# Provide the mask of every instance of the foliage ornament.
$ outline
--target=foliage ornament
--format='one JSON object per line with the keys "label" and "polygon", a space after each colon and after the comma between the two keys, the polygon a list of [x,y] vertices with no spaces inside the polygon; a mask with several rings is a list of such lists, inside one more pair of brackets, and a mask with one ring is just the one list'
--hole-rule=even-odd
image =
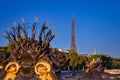
{"label": "foliage ornament", "polygon": [[[40,31],[38,35],[38,39],[36,41],[36,37],[37,29],[39,24],[37,22],[38,17],[36,17],[32,26],[30,29],[31,29],[31,36],[29,36],[29,33],[28,28],[29,28],[28,24],[25,23],[24,18],[22,18],[22,25],[20,24],[17,25],[15,21],[14,23],[14,27],[11,28],[6,31],[6,34],[2,34],[2,36],[6,38],[9,42],[10,51],[10,55],[7,59],[6,57],[5,59],[3,53],[2,56],[4,57],[0,57],[0,66],[4,66],[0,68],[0,73],[4,73],[4,75],[0,76],[0,78],[4,80],[8,80],[10,78],[13,80],[58,80],[60,79],[57,75],[59,71],[57,70],[60,69],[65,65],[66,65],[68,61],[68,57],[67,53],[64,52],[58,53],[57,52],[55,49],[50,47],[50,43],[51,41],[57,34],[58,33],[54,34],[52,32],[53,27],[48,30],[48,23],[45,22],[42,26]],[[4,60],[2,59],[4,58]]]}

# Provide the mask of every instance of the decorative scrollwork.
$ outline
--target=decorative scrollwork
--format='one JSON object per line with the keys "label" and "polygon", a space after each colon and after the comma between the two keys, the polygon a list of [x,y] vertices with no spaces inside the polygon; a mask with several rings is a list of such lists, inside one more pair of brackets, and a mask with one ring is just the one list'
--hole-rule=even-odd
{"label": "decorative scrollwork", "polygon": [[18,63],[16,62],[9,62],[5,68],[5,69],[7,73],[7,74],[4,80],[9,80],[10,79],[14,80],[18,71],[20,67]]}
{"label": "decorative scrollwork", "polygon": [[52,55],[51,58],[52,62],[57,66],[59,67],[63,67],[65,64],[66,66],[66,64],[68,61],[69,60],[68,55],[67,53],[63,52],[56,53],[56,51],[53,51],[55,52],[50,55]]}
{"label": "decorative scrollwork", "polygon": [[5,53],[1,52],[0,53],[0,62],[4,60],[5,60]]}
{"label": "decorative scrollwork", "polygon": [[5,75],[6,71],[4,70],[4,66],[0,65],[0,78],[1,78]]}
{"label": "decorative scrollwork", "polygon": [[51,74],[50,76],[51,69],[51,65],[47,62],[43,61],[45,62],[41,61],[43,62],[38,62],[35,66],[35,72],[38,76],[39,75],[40,80],[53,80]]}

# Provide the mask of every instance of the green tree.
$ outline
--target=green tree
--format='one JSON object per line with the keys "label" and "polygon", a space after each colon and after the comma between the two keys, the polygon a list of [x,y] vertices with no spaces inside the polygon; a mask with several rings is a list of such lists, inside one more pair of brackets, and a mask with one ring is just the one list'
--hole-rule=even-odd
{"label": "green tree", "polygon": [[11,43],[8,43],[7,46],[7,52],[11,53],[10,52],[10,51],[12,48],[12,47]]}
{"label": "green tree", "polygon": [[85,68],[86,62],[88,62],[88,57],[86,56],[79,56],[78,59],[78,69],[82,69],[84,66]]}
{"label": "green tree", "polygon": [[71,52],[68,54],[70,61],[69,62],[69,66],[70,66],[74,69],[76,66],[77,68],[78,60],[78,54],[75,52]]}
{"label": "green tree", "polygon": [[5,46],[1,47],[0,45],[0,52],[4,53],[6,56],[6,58],[10,56],[10,53],[8,51],[8,46]]}
{"label": "green tree", "polygon": [[111,69],[111,65],[112,59],[110,56],[101,55],[101,59],[104,67],[108,68],[106,69]]}
{"label": "green tree", "polygon": [[111,68],[114,69],[120,69],[120,58],[114,58],[113,57],[112,62]]}
{"label": "green tree", "polygon": [[4,47],[0,47],[0,52],[2,52],[7,53],[8,47],[6,46],[2,46]]}

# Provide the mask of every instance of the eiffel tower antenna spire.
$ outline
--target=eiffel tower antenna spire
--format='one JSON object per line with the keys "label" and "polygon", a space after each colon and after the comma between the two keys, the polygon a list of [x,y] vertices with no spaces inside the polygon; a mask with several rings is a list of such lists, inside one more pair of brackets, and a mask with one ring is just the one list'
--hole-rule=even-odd
{"label": "eiffel tower antenna spire", "polygon": [[75,38],[74,29],[74,18],[72,18],[72,23],[71,34],[71,38],[70,47],[70,51],[78,52],[77,51],[75,42]]}

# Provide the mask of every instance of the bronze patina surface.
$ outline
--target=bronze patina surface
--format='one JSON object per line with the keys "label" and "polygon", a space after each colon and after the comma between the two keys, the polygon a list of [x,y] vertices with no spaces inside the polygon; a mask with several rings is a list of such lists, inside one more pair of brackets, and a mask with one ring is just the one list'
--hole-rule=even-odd
{"label": "bronze patina surface", "polygon": [[51,40],[56,36],[56,34],[52,34],[52,28],[48,30],[47,29],[47,25],[46,21],[42,26],[39,35],[38,33],[38,38],[36,41],[36,33],[38,25],[36,21],[36,19],[34,22],[31,28],[31,36],[28,36],[28,24],[24,23],[24,19],[23,22],[23,23],[21,26],[20,24],[16,25],[9,30],[6,31],[6,34],[1,35],[6,38],[9,41],[10,51],[9,57],[6,57],[4,53],[0,52],[0,79],[3,80],[59,80],[58,74],[60,71],[61,67],[62,67],[68,62],[68,58],[67,53],[63,52],[59,53],[57,53],[56,49],[51,48],[50,45]]}

